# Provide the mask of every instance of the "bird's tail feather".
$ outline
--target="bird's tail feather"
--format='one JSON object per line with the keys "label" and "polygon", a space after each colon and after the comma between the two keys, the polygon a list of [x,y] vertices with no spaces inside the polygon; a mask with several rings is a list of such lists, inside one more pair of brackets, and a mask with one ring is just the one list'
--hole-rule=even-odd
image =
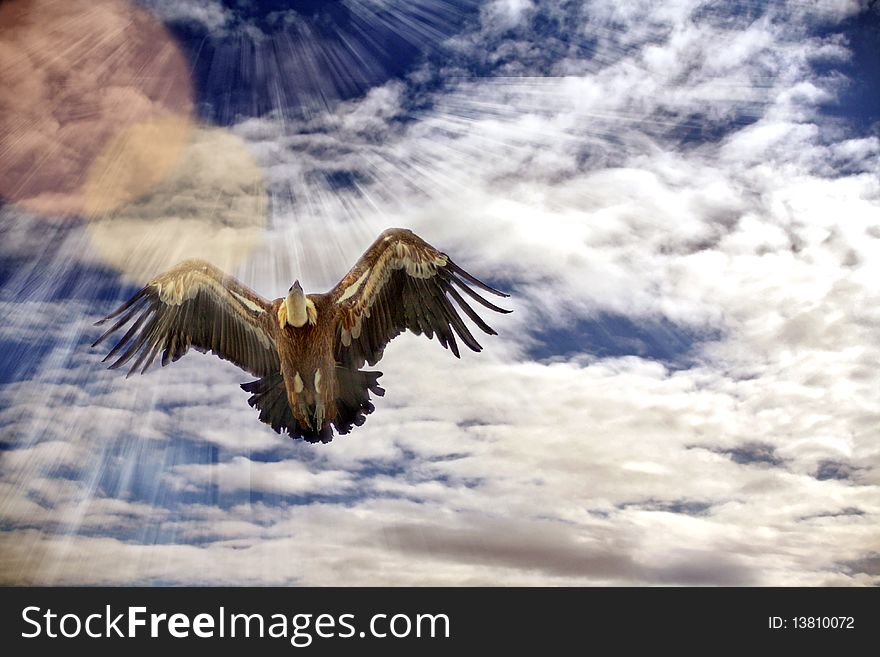
{"label": "bird's tail feather", "polygon": [[336,416],[328,426],[315,428],[304,426],[297,421],[289,405],[285,383],[280,371],[246,384],[241,384],[241,388],[252,395],[248,400],[249,405],[260,410],[259,420],[271,426],[279,435],[286,432],[293,438],[302,438],[309,442],[331,442],[333,435],[332,424],[340,434],[348,434],[352,427],[364,424],[367,415],[373,412],[374,407],[370,400],[370,392],[382,397],[385,391],[377,383],[382,372],[353,370],[337,366],[336,371],[337,381]]}
{"label": "bird's tail feather", "polygon": [[346,434],[355,426],[363,425],[367,416],[376,409],[370,401],[370,392],[378,396],[384,396],[385,391],[378,383],[378,378],[383,375],[380,371],[354,370],[337,365],[336,370],[337,383],[336,416],[333,423],[340,434]]}
{"label": "bird's tail feather", "polygon": [[295,428],[296,422],[288,403],[283,377],[280,372],[278,372],[245,384],[241,384],[241,388],[247,392],[252,393],[248,401],[249,405],[260,410],[259,420],[270,425],[276,432],[280,433],[284,430],[290,430]]}

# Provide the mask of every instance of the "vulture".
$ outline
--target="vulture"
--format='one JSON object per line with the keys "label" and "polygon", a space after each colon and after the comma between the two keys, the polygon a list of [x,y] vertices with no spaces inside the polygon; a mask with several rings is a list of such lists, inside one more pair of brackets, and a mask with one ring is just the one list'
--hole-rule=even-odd
{"label": "vulture", "polygon": [[191,347],[203,353],[210,351],[258,378],[240,386],[251,395],[247,402],[260,411],[259,419],[280,434],[312,442],[330,442],[335,431],[346,435],[375,410],[369,393],[383,397],[385,390],[377,384],[382,372],[363,369],[377,364],[388,342],[406,330],[434,338],[459,357],[457,337],[474,352],[482,349],[458,312],[458,308],[487,335],[497,334],[466,301],[465,296],[486,308],[501,313],[511,312],[490,302],[475,289],[502,297],[510,296],[477,279],[411,231],[397,228],[384,231],[336,286],[325,294],[306,294],[297,280],[283,297],[270,302],[205,260],[187,260],[160,274],[97,325],[115,320],[92,346],[131,323],[104,359],[112,370],[133,361],[128,373],[145,372],[161,351],[161,365],[179,360]]}

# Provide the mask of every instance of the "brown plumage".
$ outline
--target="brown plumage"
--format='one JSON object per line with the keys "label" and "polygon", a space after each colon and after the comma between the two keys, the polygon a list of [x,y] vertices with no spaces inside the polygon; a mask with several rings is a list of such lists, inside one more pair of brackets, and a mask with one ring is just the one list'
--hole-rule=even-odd
{"label": "brown plumage", "polygon": [[405,330],[433,337],[459,357],[457,337],[474,352],[482,349],[458,313],[453,301],[484,333],[495,334],[466,301],[465,296],[496,312],[507,313],[478,294],[472,287],[503,297],[509,296],[486,285],[453,263],[448,257],[405,228],[383,231],[345,277],[328,293],[305,295],[297,281],[285,297],[269,302],[206,261],[188,260],[155,277],[139,293],[97,324],[116,320],[93,346],[130,323],[128,329],[104,360],[114,359],[111,370],[132,362],[128,374],[146,370],[160,352],[162,365],[178,360],[192,347],[201,352],[210,351],[259,378],[240,387],[252,394],[247,403],[260,410],[260,418],[277,432],[314,442],[332,440],[333,428],[345,435],[375,410],[369,394],[385,395],[377,381],[382,372],[360,369],[378,363],[388,342]]}

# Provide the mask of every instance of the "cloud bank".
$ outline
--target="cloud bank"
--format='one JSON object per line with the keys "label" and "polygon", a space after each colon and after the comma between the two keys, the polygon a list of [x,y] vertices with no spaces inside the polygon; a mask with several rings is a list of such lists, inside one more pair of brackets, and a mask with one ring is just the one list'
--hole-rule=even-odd
{"label": "cloud bank", "polygon": [[846,32],[855,20],[877,20],[876,11],[854,2],[725,7],[693,1],[665,2],[631,11],[609,2],[560,3],[499,1],[484,4],[477,18],[444,43],[444,57],[426,57],[411,72],[311,117],[269,112],[231,125],[263,171],[271,206],[264,241],[230,272],[271,298],[298,277],[309,292],[335,284],[379,230],[392,225],[409,226],[477,275],[509,291],[515,313],[497,322],[500,336],[458,360],[426,339],[404,335],[390,345],[380,365],[387,393],[363,428],[324,447],[282,441],[258,422],[237,384],[247,379],[231,365],[194,354],[171,367],[127,381],[100,369],[89,322],[128,291],[85,245],[84,229],[63,227],[47,249],[14,211],[3,214],[4,263],[28,253],[52,270],[17,268],[4,279],[0,302],[9,321],[0,337],[16,357],[0,393],[2,451],[0,580],[7,583],[109,583],[381,585],[876,585],[878,548],[878,325],[877,258],[880,247],[880,139],[824,111],[854,82],[842,73],[852,60]]}

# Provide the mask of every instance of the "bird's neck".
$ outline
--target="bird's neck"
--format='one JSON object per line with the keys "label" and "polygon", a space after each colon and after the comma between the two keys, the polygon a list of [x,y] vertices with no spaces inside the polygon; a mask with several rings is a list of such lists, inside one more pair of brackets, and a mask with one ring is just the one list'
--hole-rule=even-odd
{"label": "bird's neck", "polygon": [[288,294],[284,302],[286,309],[287,318],[287,323],[297,328],[304,326],[308,320],[306,305],[306,297],[302,294]]}
{"label": "bird's neck", "polygon": [[315,325],[318,317],[314,303],[304,295],[300,294],[289,294],[284,301],[279,309],[279,322],[282,328],[287,324],[296,328],[300,328],[307,324]]}

